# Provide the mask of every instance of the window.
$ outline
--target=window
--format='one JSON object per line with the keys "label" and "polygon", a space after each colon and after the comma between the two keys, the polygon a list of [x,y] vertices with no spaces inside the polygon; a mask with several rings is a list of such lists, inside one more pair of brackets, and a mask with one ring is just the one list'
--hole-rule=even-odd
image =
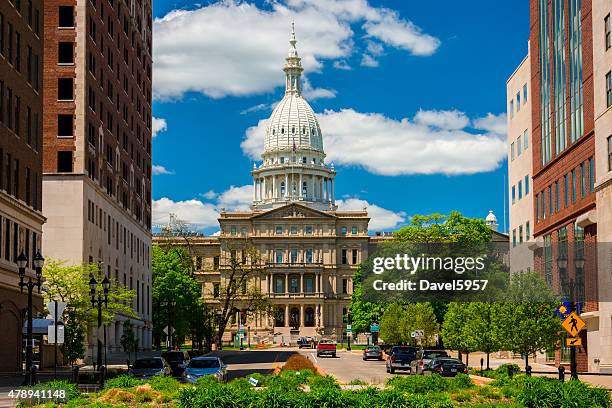
{"label": "window", "polygon": [[352,262],[350,262],[354,265],[358,264],[358,251],[357,249],[353,249],[352,252]]}
{"label": "window", "polygon": [[230,235],[234,236],[237,235],[237,228],[234,226],[233,225],[230,229]]}
{"label": "window", "polygon": [[612,45],[611,30],[610,14],[608,14],[604,19],[605,40],[605,49],[608,50]]}
{"label": "window", "polygon": [[0,15],[0,54],[4,55],[4,16],[1,12]]}
{"label": "window", "polygon": [[526,175],[524,179],[525,189],[525,195],[528,195],[529,193],[529,175]]}
{"label": "window", "polygon": [[515,144],[516,143],[512,142],[511,147],[511,160],[512,162],[515,158]]}
{"label": "window", "polygon": [[514,101],[512,100],[510,101],[509,110],[509,115],[512,120],[514,113]]}
{"label": "window", "polygon": [[58,137],[69,137],[73,136],[73,115],[69,114],[58,114]]}
{"label": "window", "polygon": [[564,205],[566,209],[568,207],[569,187],[568,180],[568,176],[567,173],[564,177]]}
{"label": "window", "polygon": [[572,203],[575,203],[576,201],[577,189],[576,170],[577,169],[573,169],[571,173],[572,179]]}
{"label": "window", "polygon": [[517,139],[516,143],[517,153],[517,157],[521,155],[522,151],[521,135]]}
{"label": "window", "polygon": [[594,192],[595,176],[595,172],[593,159],[592,157],[588,159],[589,165],[589,192]]}
{"label": "window", "polygon": [[74,42],[59,42],[58,47],[58,64],[74,64]]}
{"label": "window", "polygon": [[583,199],[586,195],[587,188],[586,179],[586,173],[585,164],[584,162],[580,164],[581,172],[581,196]]}
{"label": "window", "polygon": [[292,235],[296,235],[298,230],[297,227],[298,226],[291,226],[290,229],[290,234]]}
{"label": "window", "polygon": [[552,247],[551,234],[544,236],[544,267],[545,279],[548,285],[552,285]]}
{"label": "window", "polygon": [[522,243],[523,241],[523,227],[521,224],[518,229],[518,239],[519,243]]}
{"label": "window", "polygon": [[74,6],[59,6],[58,12],[59,16],[59,21],[58,26],[62,28],[74,28],[75,24],[74,23]]}
{"label": "window", "polygon": [[278,236],[279,235],[283,234],[283,227],[281,226],[276,226],[275,228],[275,232]]}
{"label": "window", "polygon": [[612,106],[612,72],[608,72],[606,75],[606,101],[607,105],[605,106],[609,107]]}
{"label": "window", "polygon": [[529,145],[528,140],[528,130],[526,129],[523,134],[523,150],[527,150]]}
{"label": "window", "polygon": [[523,87],[523,104],[526,104],[527,102],[528,97],[527,94],[527,84],[524,84]]}
{"label": "window", "polygon": [[297,248],[292,248],[290,251],[290,263],[297,263],[298,261],[298,252]]}
{"label": "window", "polygon": [[343,235],[343,236],[347,234],[347,227],[343,226],[342,228],[341,226],[341,235]]}
{"label": "window", "polygon": [[351,234],[354,235],[358,234],[358,227],[353,226],[351,229]]}
{"label": "window", "polygon": [[552,216],[554,212],[554,208],[553,203],[554,205],[553,196],[553,188],[551,184],[548,188],[549,198],[549,214]]}
{"label": "window", "polygon": [[525,239],[527,242],[530,238],[530,223],[528,220],[525,225]]}
{"label": "window", "polygon": [[306,249],[306,260],[305,258],[306,263],[312,263],[313,261],[313,251],[310,247],[309,249]]}
{"label": "window", "polygon": [[284,257],[283,250],[279,249],[278,248],[275,252],[275,263],[279,264],[283,263],[284,259]]}
{"label": "window", "polygon": [[517,243],[517,236],[516,232],[517,233],[516,229],[513,229],[512,234],[512,243],[513,247],[515,247]]}
{"label": "window", "polygon": [[559,190],[559,182],[557,181],[556,180],[554,184],[555,188],[555,195],[556,199],[555,203],[555,208],[556,212],[560,212],[561,202]]}
{"label": "window", "polygon": [[341,263],[344,265],[348,264],[347,253],[347,249],[342,249],[341,252]]}
{"label": "window", "polygon": [[519,181],[517,186],[518,192],[518,198],[519,200],[522,199],[522,181]]}
{"label": "window", "polygon": [[541,217],[541,213],[540,196],[541,194],[539,193],[537,194],[536,195],[536,222],[539,222]]}
{"label": "window", "polygon": [[58,78],[58,100],[74,100],[74,95],[73,86],[74,80],[73,78]]}
{"label": "window", "polygon": [[516,201],[516,187],[514,186],[512,186],[511,193],[512,203],[513,205]]}
{"label": "window", "polygon": [[274,291],[276,293],[283,293],[285,292],[284,285],[284,278],[277,276],[275,280],[275,284]]}
{"label": "window", "polygon": [[313,227],[311,226],[306,226],[305,229],[305,233],[309,235],[313,233]]}
{"label": "window", "polygon": [[612,171],[612,135],[607,138],[608,154],[608,171]]}
{"label": "window", "polygon": [[58,151],[57,156],[57,172],[62,173],[69,172],[73,172],[73,151]]}
{"label": "window", "polygon": [[516,105],[517,112],[520,111],[520,107],[521,105],[520,101],[521,95],[520,97],[520,93],[519,91],[516,95],[516,101],[517,107]]}
{"label": "window", "polygon": [[220,295],[220,284],[218,283],[214,283],[213,286],[213,296],[214,298],[218,298]]}
{"label": "window", "polygon": [[344,294],[348,294],[348,279],[343,279],[342,282],[342,293]]}

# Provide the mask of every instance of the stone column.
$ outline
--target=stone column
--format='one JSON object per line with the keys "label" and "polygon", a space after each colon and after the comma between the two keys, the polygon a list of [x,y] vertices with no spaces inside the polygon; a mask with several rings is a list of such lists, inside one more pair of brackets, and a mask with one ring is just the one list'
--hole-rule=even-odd
{"label": "stone column", "polygon": [[275,199],[278,197],[276,182],[276,176],[272,176],[272,191],[273,189],[272,198]]}
{"label": "stone column", "polygon": [[303,293],[304,293],[304,275],[303,271],[300,275],[300,292]]}
{"label": "stone column", "polygon": [[298,197],[303,198],[303,177],[302,173],[300,173],[299,178],[299,184]]}
{"label": "stone column", "polygon": [[287,197],[288,197],[290,193],[289,192],[290,188],[289,186],[289,182],[288,173],[285,173],[285,192],[284,196]]}
{"label": "stone column", "polygon": [[324,305],[322,304],[320,304],[320,327],[324,327],[325,326],[324,323],[325,320],[324,315]]}
{"label": "stone column", "polygon": [[300,306],[300,322],[299,327],[304,327],[304,306],[302,303]]}
{"label": "stone column", "polygon": [[289,274],[287,273],[285,273],[285,294],[288,294],[289,292],[288,282],[288,278]]}
{"label": "stone column", "polygon": [[331,202],[334,203],[335,203],[335,199],[334,186],[334,180],[332,177],[331,182]]}
{"label": "stone column", "polygon": [[284,327],[289,327],[289,305],[286,304],[285,307],[285,312]]}
{"label": "stone column", "polygon": [[320,274],[315,274],[315,293],[319,293],[319,284]]}
{"label": "stone column", "polygon": [[269,274],[268,277],[268,293],[271,294],[273,293],[273,283],[274,279],[273,278],[273,274]]}
{"label": "stone column", "polygon": [[328,193],[327,178],[323,178],[323,184],[324,188],[323,201],[327,201],[328,197]]}
{"label": "stone column", "polygon": [[265,199],[267,198],[266,181],[266,177],[264,177],[262,178],[263,182],[262,188],[263,190],[262,199],[266,200]]}
{"label": "stone column", "polygon": [[256,178],[254,178],[253,181],[253,193],[252,200],[255,201],[256,201],[256,189],[257,191],[256,187],[257,185],[256,181]]}

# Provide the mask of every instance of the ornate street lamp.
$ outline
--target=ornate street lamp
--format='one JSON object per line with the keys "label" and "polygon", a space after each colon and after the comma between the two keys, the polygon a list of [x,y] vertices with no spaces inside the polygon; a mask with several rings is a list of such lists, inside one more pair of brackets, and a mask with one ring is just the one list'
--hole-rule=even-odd
{"label": "ornate street lamp", "polygon": [[32,362],[33,324],[32,318],[33,312],[32,300],[34,287],[38,287],[38,292],[40,292],[42,281],[42,268],[44,264],[44,259],[39,251],[34,257],[33,262],[37,279],[33,281],[31,277],[27,277],[27,282],[25,281],[26,275],[26,268],[28,264],[28,260],[27,255],[23,252],[21,252],[17,259],[18,272],[20,280],[19,282],[20,290],[23,294],[23,288],[26,287],[28,291],[27,308],[27,328],[26,361],[24,385],[32,385],[33,379],[32,375],[33,366]]}
{"label": "ornate street lamp", "polygon": [[[102,292],[97,289],[98,283],[92,273],[89,283],[92,308],[97,306],[98,330],[103,326],[102,315],[102,304],[106,307],[108,306],[108,292],[109,294],[111,283],[106,275],[101,283],[102,285]],[[98,342],[97,367],[102,367],[102,353],[99,344],[99,339]],[[106,331],[104,326],[103,347],[105,357],[106,355]]]}

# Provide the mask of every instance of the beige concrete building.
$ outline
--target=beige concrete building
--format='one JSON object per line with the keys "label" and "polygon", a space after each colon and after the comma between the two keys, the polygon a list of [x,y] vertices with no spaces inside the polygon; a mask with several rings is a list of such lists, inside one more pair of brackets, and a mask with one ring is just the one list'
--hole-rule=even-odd
{"label": "beige concrete building", "polygon": [[599,344],[593,357],[593,369],[603,372],[612,372],[612,246],[612,23],[611,19],[612,3],[607,0],[593,0],[592,6],[593,46],[593,63],[595,134],[595,184],[597,216],[598,263],[599,267],[598,280],[598,287],[600,300],[597,315],[599,326]]}
{"label": "beige concrete building", "polygon": [[[100,262],[114,285],[123,285],[135,292],[133,308],[137,315],[133,321],[140,348],[146,350],[151,348],[152,330],[150,246],[151,242],[151,51],[151,0],[124,0],[112,2],[92,2],[88,0],[49,0],[44,3],[45,27],[43,138],[43,214],[49,219],[42,232],[46,256],[73,264]],[[125,316],[120,316],[107,329],[107,351],[111,354],[121,351],[120,340]],[[103,334],[92,327],[88,337],[87,359],[97,355],[97,341]]]}
{"label": "beige concrete building", "polygon": [[509,199],[508,203],[509,213],[509,224],[511,272],[528,271],[533,269],[533,254],[523,242],[532,241],[533,216],[532,172],[531,125],[531,87],[530,82],[531,74],[529,53],[506,82],[507,89],[508,111],[507,119],[508,127],[508,171]]}

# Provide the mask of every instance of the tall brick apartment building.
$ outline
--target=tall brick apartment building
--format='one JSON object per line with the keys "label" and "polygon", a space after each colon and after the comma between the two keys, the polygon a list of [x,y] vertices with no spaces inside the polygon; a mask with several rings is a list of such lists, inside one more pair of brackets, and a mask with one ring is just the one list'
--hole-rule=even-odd
{"label": "tall brick apartment building", "polygon": [[[45,21],[44,91],[43,160],[43,211],[48,220],[44,229],[44,244],[47,257],[65,260],[69,263],[100,262],[114,284],[124,285],[135,291],[133,307],[139,318],[133,320],[142,350],[151,346],[151,276],[150,257],[151,235],[151,75],[152,17],[151,0],[46,0],[44,5]],[[125,316],[120,316],[107,329],[107,349],[109,353],[120,351],[120,340]],[[97,355],[96,337],[103,335],[93,330],[89,333],[87,358]]]}
{"label": "tall brick apartment building", "polygon": [[[598,271],[595,245],[598,231],[595,186],[595,134],[593,60],[593,25],[591,0],[530,0],[530,50],[532,113],[532,143],[534,211],[534,237],[541,247],[536,255],[536,267],[551,286],[579,301],[585,301],[582,316],[587,322],[587,331],[582,333],[584,346],[578,350],[578,370],[599,370],[601,355],[600,317],[598,299]],[[563,345],[561,350],[548,357],[557,364],[568,362],[569,352]]]}
{"label": "tall brick apartment building", "polygon": [[[41,80],[43,43],[41,34],[43,21],[41,0],[2,0],[0,4],[0,332],[2,336],[2,346],[0,350],[0,372],[13,372],[21,370],[21,347],[23,327],[27,305],[27,295],[20,292],[16,259],[22,251],[29,257],[29,264],[26,273],[33,277],[32,258],[40,247],[43,218],[41,211],[42,149],[41,131],[42,115]],[[35,291],[34,298],[34,313],[41,312],[43,308],[41,296]]]}

